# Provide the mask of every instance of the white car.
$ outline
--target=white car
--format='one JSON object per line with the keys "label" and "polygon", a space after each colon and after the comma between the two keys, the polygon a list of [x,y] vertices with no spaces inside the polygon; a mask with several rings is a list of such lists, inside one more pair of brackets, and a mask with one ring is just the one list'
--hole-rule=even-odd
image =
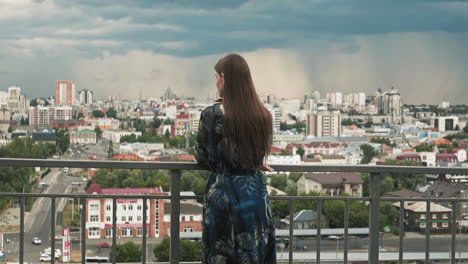
{"label": "white car", "polygon": [[41,254],[40,259],[41,262],[50,262],[51,260],[51,256],[46,254]]}
{"label": "white car", "polygon": [[37,238],[39,237],[34,237],[32,240],[32,244],[37,245],[41,245],[42,242],[41,239]]}
{"label": "white car", "polygon": [[328,236],[328,239],[331,240],[340,240],[343,238],[340,236],[330,235],[332,236]]}
{"label": "white car", "polygon": [[61,235],[56,235],[55,238],[55,240],[63,240],[63,236]]}
{"label": "white car", "polygon": [[[45,251],[42,254],[42,255],[46,255],[51,256],[51,248],[49,247],[43,250]],[[61,254],[61,253],[60,249],[55,249],[55,259],[56,259],[60,258]]]}

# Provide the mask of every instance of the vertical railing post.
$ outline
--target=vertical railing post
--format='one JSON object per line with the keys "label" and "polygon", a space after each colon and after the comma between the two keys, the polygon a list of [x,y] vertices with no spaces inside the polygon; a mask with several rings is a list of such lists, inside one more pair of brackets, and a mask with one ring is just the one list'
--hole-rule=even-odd
{"label": "vertical railing post", "polygon": [[370,184],[371,189],[370,192],[370,203],[369,226],[369,237],[370,239],[368,247],[369,249],[368,253],[369,255],[369,263],[374,264],[378,264],[379,260],[379,253],[380,219],[380,185],[381,183],[380,174],[376,173],[371,173],[370,178],[371,183]]}
{"label": "vertical railing post", "polygon": [[170,244],[170,264],[179,264],[179,258],[180,222],[180,186],[181,170],[171,170],[171,224],[170,233],[171,237]]}
{"label": "vertical railing post", "polygon": [[456,252],[456,228],[457,228],[456,224],[457,224],[456,220],[458,213],[458,204],[454,202],[452,202],[451,205],[452,205],[451,224],[451,253],[450,255],[451,259],[450,263],[455,264],[456,262],[455,256]]}
{"label": "vertical railing post", "polygon": [[147,241],[146,237],[147,233],[147,224],[146,226],[147,220],[147,198],[144,198],[143,201],[143,231],[142,250],[142,263],[144,264],[146,263]]}
{"label": "vertical railing post", "polygon": [[[86,200],[85,198],[81,198],[81,215],[80,213],[81,221],[81,259],[82,263],[86,263],[86,223],[87,217],[86,213],[87,209],[86,204]],[[73,201],[74,203],[74,198]]]}
{"label": "vertical railing post", "polygon": [[55,262],[55,219],[56,203],[55,203],[56,201],[54,197],[52,197],[51,200],[51,236],[50,234],[51,242],[51,264],[54,264]]}
{"label": "vertical railing post", "polygon": [[323,202],[322,200],[318,200],[317,203],[317,226],[316,231],[317,229],[316,238],[316,263],[319,264],[320,262],[321,257],[320,253],[321,241],[321,221],[322,203]]}
{"label": "vertical railing post", "polygon": [[290,226],[289,227],[289,241],[288,245],[289,253],[289,263],[292,264],[293,262],[293,249],[294,231],[294,200],[292,199],[290,200],[289,201],[289,222]]}
{"label": "vertical railing post", "polygon": [[19,249],[19,263],[22,264],[24,263],[24,231],[25,211],[25,198],[23,195],[20,199],[20,231],[19,244],[20,242]]}
{"label": "vertical railing post", "polygon": [[112,209],[112,253],[112,263],[114,264],[116,263],[117,249],[117,205],[117,199],[113,197],[112,202],[113,202]]}

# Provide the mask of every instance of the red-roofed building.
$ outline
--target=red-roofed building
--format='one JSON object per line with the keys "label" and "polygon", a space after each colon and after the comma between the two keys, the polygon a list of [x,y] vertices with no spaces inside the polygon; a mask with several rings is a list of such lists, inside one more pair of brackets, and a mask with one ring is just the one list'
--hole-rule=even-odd
{"label": "red-roofed building", "polygon": [[[95,239],[108,238],[112,237],[112,211],[113,203],[112,199],[104,198],[86,199],[86,227],[88,239]],[[143,199],[117,199],[116,217],[117,237],[142,237],[143,231]],[[170,218],[166,215],[170,214],[170,204],[168,208],[169,200],[161,199],[149,199],[147,202],[147,231],[149,237],[161,237],[168,236],[170,229]],[[201,232],[202,210],[202,206],[194,201],[181,202],[181,219],[180,232]],[[98,183],[92,183],[88,189],[87,194],[128,195],[146,195],[163,196],[168,195],[160,187],[152,188],[102,188]]]}
{"label": "red-roofed building", "polygon": [[271,145],[270,152],[271,153],[281,153],[282,151],[282,149],[278,147],[272,146]]}
{"label": "red-roofed building", "polygon": [[450,153],[440,153],[436,154],[436,161],[451,162],[458,162],[458,159],[456,154]]}
{"label": "red-roofed building", "polygon": [[408,161],[421,162],[421,158],[419,154],[402,154],[404,155],[399,155],[397,158],[397,160],[404,160]]}

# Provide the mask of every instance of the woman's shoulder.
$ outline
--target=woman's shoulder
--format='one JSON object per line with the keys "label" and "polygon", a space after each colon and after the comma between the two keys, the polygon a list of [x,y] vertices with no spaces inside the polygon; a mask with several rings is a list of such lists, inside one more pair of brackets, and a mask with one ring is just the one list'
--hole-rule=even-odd
{"label": "woman's shoulder", "polygon": [[209,106],[204,109],[201,114],[202,117],[208,117],[222,114],[224,112],[223,107],[224,106],[220,103],[216,103],[214,104]]}

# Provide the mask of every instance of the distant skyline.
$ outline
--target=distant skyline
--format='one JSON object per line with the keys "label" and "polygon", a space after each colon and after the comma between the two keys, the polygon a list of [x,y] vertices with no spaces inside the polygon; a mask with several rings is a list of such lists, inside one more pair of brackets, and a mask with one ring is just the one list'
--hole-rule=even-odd
{"label": "distant skyline", "polygon": [[340,91],[344,93],[359,92],[373,93],[379,88],[386,91],[393,86],[400,91],[405,103],[421,103],[436,104],[445,100],[455,104],[468,103],[468,1],[416,0],[375,1],[367,0],[238,0],[226,1],[204,0],[150,0],[144,1],[122,0],[0,0],[0,90],[5,90],[10,86],[20,86],[28,97],[42,97],[55,95],[55,80],[69,80],[76,83],[76,91],[87,89],[94,91],[97,97],[115,96],[137,99],[141,88],[144,97],[160,97],[169,85],[177,95],[204,97],[215,94],[213,66],[222,55],[231,52],[241,53],[249,62],[257,89],[260,94],[273,93],[286,98],[298,98],[316,89],[323,93]]}

